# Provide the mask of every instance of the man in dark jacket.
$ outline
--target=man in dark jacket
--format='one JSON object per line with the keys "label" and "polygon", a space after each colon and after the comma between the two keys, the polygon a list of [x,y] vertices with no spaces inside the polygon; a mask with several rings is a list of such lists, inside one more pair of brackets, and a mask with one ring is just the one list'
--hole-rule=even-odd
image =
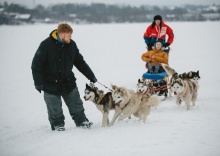
{"label": "man in dark jacket", "polygon": [[61,97],[63,98],[68,108],[69,112],[77,127],[84,127],[88,128],[93,124],[85,117],[83,103],[80,97],[78,89],[76,83],[76,79],[72,70],[74,65],[86,78],[88,78],[91,82],[95,83],[97,80],[93,72],[83,58],[84,57],[80,54],[76,44],[71,38],[73,30],[67,23],[58,24],[58,28],[50,33],[49,37],[42,41],[36,52],[32,62],[32,73],[34,81],[35,87],[39,92],[44,91],[44,99],[47,106],[48,116],[51,126],[52,130],[56,130],[61,131],[65,130],[65,124],[64,120],[65,118],[63,114]]}

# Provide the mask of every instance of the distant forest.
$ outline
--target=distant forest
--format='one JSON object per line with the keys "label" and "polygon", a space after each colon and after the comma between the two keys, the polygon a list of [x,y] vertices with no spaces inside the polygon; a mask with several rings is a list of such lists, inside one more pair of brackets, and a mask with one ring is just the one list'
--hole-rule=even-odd
{"label": "distant forest", "polygon": [[71,3],[67,4],[59,4],[46,7],[39,5],[33,9],[29,9],[23,6],[16,4],[9,4],[6,2],[2,3],[4,4],[0,4],[1,11],[0,14],[0,24],[14,23],[13,21],[19,20],[17,14],[29,14],[30,16],[26,22],[33,22],[31,23],[40,22],[49,22],[68,21],[80,23],[113,23],[136,22],[148,22],[152,21],[154,15],[158,14],[162,15],[163,19],[169,21],[203,21],[207,20],[207,13],[209,16],[210,20],[219,20],[220,6],[213,5],[211,6],[205,6],[197,5],[199,6],[191,5],[187,5],[180,7],[173,7],[168,6],[164,7],[152,6],[141,6],[137,7],[128,5],[110,5],[100,3],[84,4],[75,4]]}

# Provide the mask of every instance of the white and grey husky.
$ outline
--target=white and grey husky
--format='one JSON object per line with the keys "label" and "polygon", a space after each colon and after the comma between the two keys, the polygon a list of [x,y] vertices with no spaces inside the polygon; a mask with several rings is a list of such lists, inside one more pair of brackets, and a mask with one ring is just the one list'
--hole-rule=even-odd
{"label": "white and grey husky", "polygon": [[129,90],[123,87],[119,87],[115,85],[112,85],[113,92],[112,93],[113,100],[115,103],[117,109],[121,111],[115,111],[115,113],[111,122],[109,125],[113,125],[116,119],[118,118],[119,121],[124,119],[130,116],[131,115],[133,115],[141,120],[143,120],[144,124],[146,121],[146,119],[150,112],[150,108],[159,104],[159,100],[157,96],[157,95],[148,96],[144,96],[143,94],[136,93]]}
{"label": "white and grey husky", "polygon": [[196,71],[191,71],[186,73],[180,74],[179,77],[183,79],[191,79],[189,80],[193,81],[198,84],[198,83],[200,79],[199,69],[198,71],[194,72]]}
{"label": "white and grey husky", "polygon": [[142,94],[148,93],[147,92],[149,88],[147,81],[143,78],[139,78],[141,79],[138,79],[138,82],[136,88],[136,92]]}
{"label": "white and grey husky", "polygon": [[178,78],[185,79],[191,79],[189,80],[196,82],[194,83],[198,83],[201,77],[200,78],[199,70],[195,71],[197,72],[193,71],[190,71],[186,73],[185,72],[181,74],[179,74],[175,71],[177,70],[175,70],[167,65],[168,64],[161,63],[162,66],[166,72],[171,78],[170,82],[171,81],[174,80]]}
{"label": "white and grey husky", "polygon": [[198,92],[198,85],[194,82],[188,79],[182,80],[184,79],[179,78],[175,80],[174,80],[171,85],[171,89],[174,93],[174,96],[175,94],[177,98],[176,100],[176,104],[181,104],[180,102],[182,99],[185,103],[187,107],[187,111],[188,110],[190,109],[191,101],[193,106],[195,105],[195,102],[197,98]]}
{"label": "white and grey husky", "polygon": [[164,96],[164,101],[167,97],[168,90],[167,87],[167,82],[164,80],[157,81],[153,80],[148,80],[143,78],[139,78],[141,79],[138,79],[138,82],[136,88],[137,88],[136,92],[139,93],[144,94],[148,94],[152,95],[155,94],[159,96]]}
{"label": "white and grey husky", "polygon": [[[170,81],[170,92],[173,92],[176,97],[176,104],[181,104],[182,99],[185,103],[187,107],[187,111],[188,109],[189,111],[190,107],[192,101],[193,107],[195,104],[195,102],[197,98],[198,94],[198,90],[199,86],[198,85],[198,81],[195,81],[193,77],[191,76],[192,77],[187,76],[187,74],[184,76],[178,75],[178,73],[172,68],[165,64],[162,64],[162,66],[169,76],[171,76]],[[195,76],[198,74],[195,74],[194,77],[197,77],[201,78],[199,76]],[[190,75],[189,73],[188,75]],[[198,78],[197,80],[199,80]]]}

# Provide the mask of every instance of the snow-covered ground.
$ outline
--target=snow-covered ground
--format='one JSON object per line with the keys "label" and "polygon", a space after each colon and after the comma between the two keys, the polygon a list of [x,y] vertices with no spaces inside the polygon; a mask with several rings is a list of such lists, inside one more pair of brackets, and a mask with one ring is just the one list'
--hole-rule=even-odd
{"label": "snow-covered ground", "polygon": [[[86,129],[76,128],[68,112],[67,107],[63,104],[64,113],[66,118],[66,131],[62,132],[51,131],[47,116],[47,112],[45,103],[43,99],[43,94],[39,94],[34,88],[31,70],[31,64],[33,56],[41,41],[45,39],[52,30],[56,28],[56,25],[36,25],[14,26],[0,26],[0,126],[0,156],[7,156],[106,156],[141,156],[145,155],[154,156],[187,156],[191,155],[204,156],[220,156],[220,150],[220,76],[219,72],[220,62],[220,44],[219,40],[220,32],[220,22],[173,22],[168,24],[173,28],[175,36],[175,40],[171,47],[169,59],[169,65],[177,70],[179,73],[193,70],[195,71],[199,70],[201,77],[199,95],[195,106],[187,112],[185,105],[177,106],[175,103],[175,98],[161,102],[157,109],[152,109],[151,113],[148,117],[146,124],[139,122],[134,117],[128,121],[116,122],[112,127],[104,128],[101,127],[101,114],[95,107],[93,103],[84,101],[85,112],[87,116],[94,124],[91,129]],[[82,25],[72,25],[74,32],[72,37],[76,42],[82,54],[87,62],[93,70],[99,82],[109,87],[111,83],[129,88],[135,90],[137,81],[145,71],[144,63],[140,57],[144,53],[146,48],[143,38],[143,34],[146,28],[151,23],[143,23],[141,24],[104,24]],[[77,83],[82,98],[84,93],[85,84],[90,82],[80,73],[74,68],[77,78]],[[99,89],[108,90],[99,84],[95,84]],[[110,114],[112,118],[113,112]]]}

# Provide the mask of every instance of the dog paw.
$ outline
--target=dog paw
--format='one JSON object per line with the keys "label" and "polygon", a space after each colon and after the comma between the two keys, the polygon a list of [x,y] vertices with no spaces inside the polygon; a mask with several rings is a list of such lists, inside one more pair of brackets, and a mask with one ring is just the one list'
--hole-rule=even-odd
{"label": "dog paw", "polygon": [[118,121],[119,122],[123,120],[119,118]]}
{"label": "dog paw", "polygon": [[106,126],[109,127],[110,127],[114,124],[111,123]]}
{"label": "dog paw", "polygon": [[176,103],[177,105],[181,105],[181,103],[177,102]]}

